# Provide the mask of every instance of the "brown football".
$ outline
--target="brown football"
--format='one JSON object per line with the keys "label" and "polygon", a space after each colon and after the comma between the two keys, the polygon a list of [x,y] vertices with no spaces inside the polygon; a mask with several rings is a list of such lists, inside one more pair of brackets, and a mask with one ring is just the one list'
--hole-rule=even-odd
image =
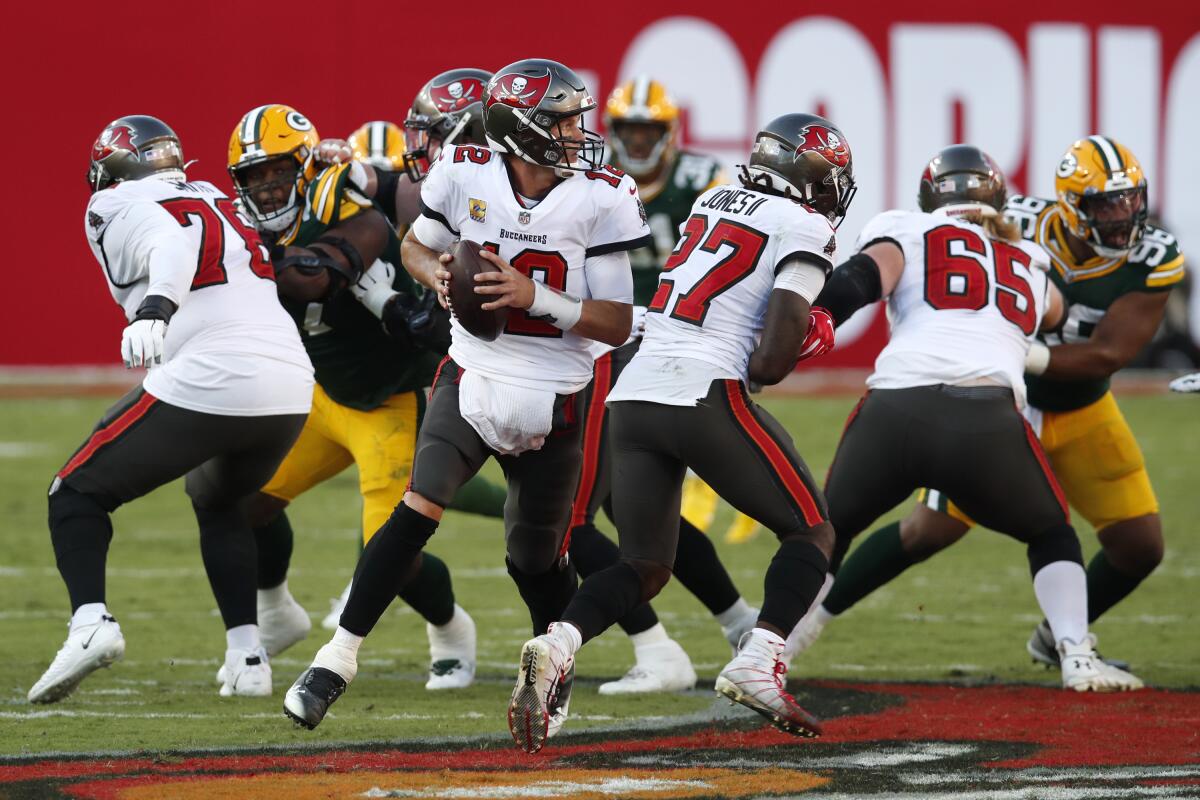
{"label": "brown football", "polygon": [[446,267],[452,276],[449,286],[452,312],[462,326],[474,336],[486,341],[494,341],[503,330],[507,320],[508,308],[493,310],[483,310],[480,305],[491,300],[493,296],[477,294],[472,290],[479,284],[474,280],[477,274],[498,271],[495,266],[480,256],[481,245],[469,240],[460,240],[451,251],[452,260]]}

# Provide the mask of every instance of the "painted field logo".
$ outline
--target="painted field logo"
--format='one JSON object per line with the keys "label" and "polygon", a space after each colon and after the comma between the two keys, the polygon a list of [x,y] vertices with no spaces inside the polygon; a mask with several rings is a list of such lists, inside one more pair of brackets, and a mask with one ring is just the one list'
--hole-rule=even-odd
{"label": "painted field logo", "polygon": [[818,797],[822,800],[1028,800],[1034,798],[1200,798],[1200,693],[1149,690],[1125,695],[1079,695],[1061,690],[1020,686],[971,687],[912,684],[873,685],[820,682],[800,686],[803,703],[825,717],[825,737],[802,741],[762,726],[758,717],[718,703],[699,721],[667,720],[657,729],[623,727],[561,736],[535,757],[519,752],[499,734],[469,745],[423,741],[291,753],[242,751],[228,755],[0,760],[0,796],[68,796],[101,800],[149,800],[153,798],[383,798],[563,798],[597,800],[603,798]]}

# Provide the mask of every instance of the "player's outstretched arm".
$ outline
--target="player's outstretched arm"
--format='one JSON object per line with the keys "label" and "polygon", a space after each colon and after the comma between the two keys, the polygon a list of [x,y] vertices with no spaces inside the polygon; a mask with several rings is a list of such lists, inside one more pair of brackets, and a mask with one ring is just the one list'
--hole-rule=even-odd
{"label": "player's outstretched arm", "polygon": [[904,256],[900,247],[889,241],[878,241],[868,246],[835,269],[813,305],[827,309],[831,315],[835,325],[840,326],[862,307],[888,296],[894,289],[904,269]]}
{"label": "player's outstretched arm", "polygon": [[286,247],[273,255],[279,291],[287,297],[304,302],[323,301],[348,285],[357,282],[367,266],[380,257],[386,247],[391,228],[386,218],[375,209],[368,209],[329,229],[318,239],[307,247]]}
{"label": "player's outstretched arm", "polygon": [[1112,304],[1087,341],[1050,347],[1045,368],[1041,371],[1026,369],[1036,374],[1042,374],[1049,378],[1068,380],[1101,379],[1109,376],[1127,364],[1150,341],[1162,321],[1169,292],[1132,292],[1121,297]]}

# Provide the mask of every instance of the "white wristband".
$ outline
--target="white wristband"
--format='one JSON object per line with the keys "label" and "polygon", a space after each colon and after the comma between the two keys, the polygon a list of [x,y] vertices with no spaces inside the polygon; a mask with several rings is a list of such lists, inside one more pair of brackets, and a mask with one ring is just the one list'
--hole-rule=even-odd
{"label": "white wristband", "polygon": [[1046,371],[1049,365],[1051,355],[1050,348],[1041,342],[1034,341],[1029,349],[1025,361],[1025,373],[1032,375],[1041,375]]}
{"label": "white wristband", "polygon": [[582,300],[571,295],[551,289],[540,282],[534,281],[534,296],[533,301],[527,311],[530,317],[541,318],[554,326],[563,330],[569,330],[577,324],[582,315]]}

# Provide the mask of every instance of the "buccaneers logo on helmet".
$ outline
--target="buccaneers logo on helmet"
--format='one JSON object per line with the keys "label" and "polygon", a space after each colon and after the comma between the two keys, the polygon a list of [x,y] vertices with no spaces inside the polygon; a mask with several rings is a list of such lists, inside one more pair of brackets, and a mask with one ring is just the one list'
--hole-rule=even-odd
{"label": "buccaneers logo on helmet", "polygon": [[430,95],[437,109],[445,114],[460,111],[473,103],[482,100],[484,87],[481,81],[473,79],[456,80],[441,86],[430,86]]}
{"label": "buccaneers logo on helmet", "polygon": [[850,151],[839,135],[828,128],[820,125],[808,125],[801,129],[798,134],[799,141],[794,156],[794,161],[800,161],[805,153],[814,153],[836,167],[846,167],[850,160]]}
{"label": "buccaneers logo on helmet", "polygon": [[130,126],[124,124],[107,127],[100,135],[93,146],[92,161],[102,161],[118,151],[127,151],[135,160],[140,160],[140,155],[136,146],[133,141],[134,131]]}
{"label": "buccaneers logo on helmet", "polygon": [[497,102],[516,107],[531,108],[536,106],[543,98],[551,83],[551,76],[548,70],[545,75],[535,77],[519,74],[502,74],[493,79],[488,100],[489,105]]}

